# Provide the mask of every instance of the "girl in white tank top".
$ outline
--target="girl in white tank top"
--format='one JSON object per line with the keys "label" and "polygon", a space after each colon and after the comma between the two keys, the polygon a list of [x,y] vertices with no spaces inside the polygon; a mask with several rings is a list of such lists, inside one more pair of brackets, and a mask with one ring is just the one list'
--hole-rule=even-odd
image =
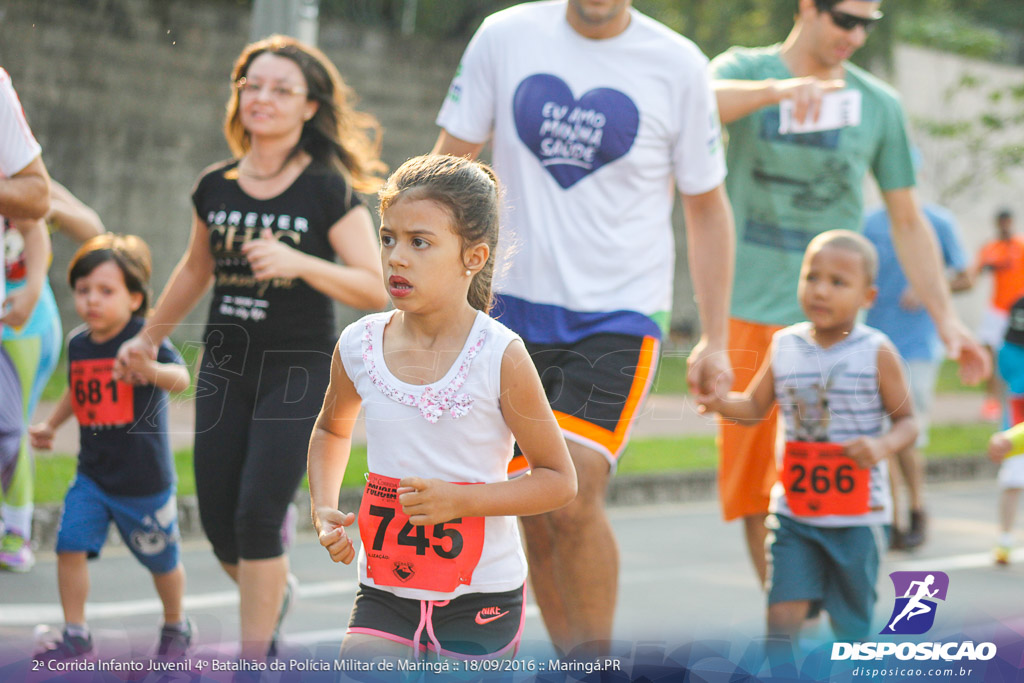
{"label": "girl in white tank top", "polygon": [[[507,656],[515,651],[522,625],[522,596],[527,570],[515,516],[540,514],[568,504],[576,493],[575,471],[527,350],[516,335],[487,315],[498,233],[499,200],[496,178],[487,166],[458,157],[424,156],[403,163],[380,192],[383,277],[396,310],[368,316],[346,328],[335,351],[327,394],[310,443],[308,466],[313,522],[333,561],[348,564],[357,556],[347,529],[357,520],[353,511],[339,511],[337,501],[351,446],[352,429],[361,406],[366,412],[368,482],[358,516],[361,544],[358,554],[360,589],[342,648],[342,658],[405,657],[431,651],[441,656]],[[530,463],[531,475],[508,480],[506,473],[515,440]]]}

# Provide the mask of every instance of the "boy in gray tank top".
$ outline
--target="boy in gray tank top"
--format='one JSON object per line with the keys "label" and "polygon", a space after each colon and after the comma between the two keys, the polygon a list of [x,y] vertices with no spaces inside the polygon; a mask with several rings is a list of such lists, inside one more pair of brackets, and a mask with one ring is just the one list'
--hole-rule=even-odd
{"label": "boy in gray tank top", "polygon": [[886,335],[857,321],[860,310],[871,305],[876,295],[877,256],[872,245],[860,235],[843,229],[821,233],[807,247],[801,269],[797,295],[807,320],[775,332],[768,359],[746,393],[732,392],[724,400],[711,395],[697,397],[702,410],[717,412],[725,418],[752,424],[765,418],[775,402],[780,408],[786,444],[776,456],[780,478],[772,489],[769,526],[768,635],[795,638],[805,620],[826,609],[837,638],[862,639],[869,634],[880,557],[885,545],[882,528],[893,520],[887,468],[888,458],[914,442],[917,430],[902,361]]}

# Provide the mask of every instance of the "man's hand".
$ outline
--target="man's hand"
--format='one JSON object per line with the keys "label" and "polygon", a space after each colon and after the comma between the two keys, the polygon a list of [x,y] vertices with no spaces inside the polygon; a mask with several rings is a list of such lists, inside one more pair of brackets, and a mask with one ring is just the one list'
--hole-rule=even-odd
{"label": "man's hand", "polygon": [[703,414],[719,413],[725,404],[725,400],[713,392],[706,394],[697,394],[693,396],[695,402],[697,406],[698,413]]}
{"label": "man's hand", "polygon": [[987,379],[992,374],[992,359],[990,353],[981,345],[956,316],[950,316],[938,329],[939,334],[946,348],[947,357],[956,361],[959,365],[959,375],[961,382],[967,385],[975,385]]}
{"label": "man's hand", "polygon": [[816,121],[820,114],[823,98],[826,93],[842,89],[845,85],[844,81],[840,79],[823,80],[813,76],[776,80],[774,88],[778,100],[791,100],[794,104],[793,115],[798,122],[802,123],[807,120]]}
{"label": "man's hand", "polygon": [[724,399],[732,388],[734,381],[734,377],[727,350],[723,347],[710,344],[703,335],[689,355],[688,360],[687,380],[690,392],[695,397],[715,396],[719,399]]}

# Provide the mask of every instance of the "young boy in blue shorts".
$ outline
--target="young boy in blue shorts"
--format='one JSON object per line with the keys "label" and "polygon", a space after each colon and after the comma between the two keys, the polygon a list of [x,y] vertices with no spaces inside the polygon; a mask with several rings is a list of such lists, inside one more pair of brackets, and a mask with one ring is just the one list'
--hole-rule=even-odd
{"label": "young boy in blue shorts", "polygon": [[187,389],[191,379],[177,351],[166,341],[154,359],[136,359],[124,379],[114,375],[114,361],[119,345],[139,332],[146,312],[151,261],[149,249],[140,238],[107,233],[88,240],[74,256],[68,270],[76,311],[86,324],[71,333],[68,346],[69,388],[47,421],[30,428],[33,448],[51,449],[56,429],[74,414],[80,424],[80,452],[76,477],[66,496],[57,540],[58,580],[65,624],[61,639],[48,644],[35,658],[42,661],[92,655],[93,643],[83,614],[89,585],[86,561],[99,556],[111,521],[115,523],[127,547],[150,572],[163,605],[164,617],[157,656],[182,656],[191,643],[192,627],[181,611],[186,576],[180,559],[174,471],[168,439],[167,392]]}
{"label": "young boy in blue shorts", "polygon": [[697,397],[702,408],[745,423],[763,419],[775,402],[780,408],[787,443],[777,456],[779,480],[772,489],[769,525],[768,636],[795,638],[805,620],[826,609],[836,636],[843,640],[863,639],[869,634],[880,558],[886,546],[882,526],[892,522],[892,506],[887,467],[888,457],[913,444],[917,433],[903,367],[895,348],[883,333],[857,322],[858,311],[874,302],[877,256],[872,244],[859,234],[836,229],[817,235],[806,248],[797,293],[807,321],[776,331],[767,360],[747,393],[731,392],[725,399],[710,395]]}

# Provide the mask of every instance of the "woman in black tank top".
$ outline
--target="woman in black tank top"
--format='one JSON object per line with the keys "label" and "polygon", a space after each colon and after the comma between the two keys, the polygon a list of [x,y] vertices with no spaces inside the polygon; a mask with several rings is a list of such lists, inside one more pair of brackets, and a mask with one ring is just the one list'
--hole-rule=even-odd
{"label": "woman in black tank top", "polygon": [[288,37],[274,36],[246,47],[234,65],[224,132],[235,158],[204,170],[192,196],[195,209],[190,243],[144,328],[118,351],[119,362],[135,354],[154,356],[159,344],[213,284],[213,294],[205,336],[206,347],[197,383],[195,455],[196,485],[202,524],[222,567],[239,584],[242,657],[259,658],[275,653],[278,630],[294,589],[282,540],[282,521],[304,473],[306,446],[324,395],[336,333],[332,302],[368,310],[383,308],[386,300],[373,222],[355,192],[375,192],[385,167],[379,158],[381,128],[373,116],[353,110],[353,94],[322,52]]}

